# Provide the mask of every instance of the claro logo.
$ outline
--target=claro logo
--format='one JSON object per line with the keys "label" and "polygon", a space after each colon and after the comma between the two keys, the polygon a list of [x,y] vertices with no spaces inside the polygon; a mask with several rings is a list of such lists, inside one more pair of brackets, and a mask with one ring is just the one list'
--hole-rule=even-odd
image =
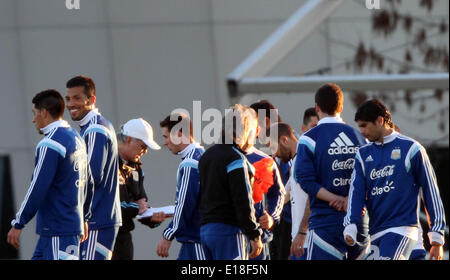
{"label": "claro logo", "polygon": [[374,187],[371,192],[372,197],[373,196],[380,195],[384,193],[387,193],[396,188],[393,185],[394,182],[392,181],[390,182],[386,182],[386,185],[383,187]]}
{"label": "claro logo", "polygon": [[333,186],[338,187],[345,186],[349,186],[351,183],[351,178],[337,178],[333,179]]}

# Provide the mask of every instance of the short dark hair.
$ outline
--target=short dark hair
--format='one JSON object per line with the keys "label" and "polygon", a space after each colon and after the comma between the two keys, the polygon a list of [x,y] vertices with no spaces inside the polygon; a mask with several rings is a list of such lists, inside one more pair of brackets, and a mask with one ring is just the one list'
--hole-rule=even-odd
{"label": "short dark hair", "polygon": [[64,112],[64,107],[65,105],[64,100],[59,92],[53,89],[49,89],[42,91],[37,94],[33,97],[32,102],[37,110],[46,109],[52,117],[56,119],[62,117]]}
{"label": "short dark hair", "polygon": [[287,137],[292,139],[296,138],[296,137],[293,130],[289,124],[283,123],[277,123],[278,135],[278,140],[279,140],[281,136],[287,136]]}
{"label": "short dark hair", "polygon": [[355,121],[361,121],[372,122],[374,123],[379,116],[383,117],[384,121],[391,129],[395,126],[392,121],[391,114],[387,108],[379,99],[373,99],[362,103],[355,114]]}
{"label": "short dark hair", "polygon": [[306,125],[310,122],[312,117],[317,117],[318,119],[318,115],[314,107],[309,107],[311,108],[306,109],[304,113],[303,120],[303,124]]}
{"label": "short dark hair", "polygon": [[261,100],[259,101],[254,103],[249,106],[251,108],[254,110],[255,110],[257,117],[258,115],[258,110],[264,110],[264,116],[270,119],[270,110],[277,110],[276,112],[277,122],[281,123],[282,121],[280,116],[279,116],[277,108],[271,103],[267,100]]}
{"label": "short dark hair", "polygon": [[66,88],[70,88],[77,87],[81,86],[84,87],[84,92],[87,97],[95,96],[96,95],[96,91],[95,84],[91,78],[86,76],[81,75],[71,78],[66,84]]}
{"label": "short dark hair", "polygon": [[[166,127],[168,130],[170,134],[171,132],[173,127],[178,124],[182,121],[188,121],[189,123],[189,127],[190,131],[188,136],[186,133],[186,132],[181,129],[183,134],[184,135],[193,138],[193,126],[192,122],[186,115],[178,113],[174,113],[170,115],[169,115],[163,120],[160,123],[160,127],[162,128]],[[171,120],[171,115],[172,116],[175,116],[176,120]]]}
{"label": "short dark hair", "polygon": [[329,115],[334,115],[341,112],[343,108],[344,97],[342,91],[338,85],[330,83],[327,83],[318,89],[315,95],[315,103],[319,106],[320,110]]}

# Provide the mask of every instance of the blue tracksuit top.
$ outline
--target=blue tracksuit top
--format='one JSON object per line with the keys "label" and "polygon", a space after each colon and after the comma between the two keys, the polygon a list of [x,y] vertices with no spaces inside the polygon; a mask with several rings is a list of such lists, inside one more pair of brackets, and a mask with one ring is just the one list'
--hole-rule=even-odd
{"label": "blue tracksuit top", "polygon": [[118,149],[115,130],[109,121],[102,116],[97,109],[93,109],[80,121],[76,122],[82,127],[80,133],[85,141],[87,149],[88,159],[91,176],[91,181],[94,187],[91,209],[92,216],[89,220],[89,230],[93,230],[122,225],[121,216],[118,174],[119,170],[118,161]]}
{"label": "blue tracksuit top", "polygon": [[[279,223],[281,214],[283,209],[285,192],[284,185],[281,178],[276,162],[274,160],[273,169],[273,179],[274,183],[269,189],[266,195],[266,204],[264,199],[258,203],[254,204],[255,210],[255,216],[258,220],[264,213],[265,209],[273,219],[275,224]],[[259,150],[254,147],[252,147],[246,152],[245,156],[252,165],[257,162],[265,158],[269,158],[271,157]],[[270,242],[273,238],[273,233],[267,230],[263,230],[262,241],[264,243]]]}
{"label": "blue tracksuit top", "polygon": [[[267,211],[269,215],[273,218],[275,223],[279,223],[281,213],[283,209],[285,191],[284,187],[278,167],[274,160],[273,169],[273,179],[274,183],[269,189],[267,193]],[[259,150],[253,147],[247,151],[245,155],[248,160],[252,165],[257,162],[265,158],[270,158],[270,156]],[[264,214],[265,206],[263,203],[264,200],[255,205],[255,215],[257,219]]]}
{"label": "blue tracksuit top", "polygon": [[311,213],[309,219],[309,228],[312,229],[333,226],[338,227],[342,227],[345,212],[338,212],[334,208],[330,207],[328,202],[316,198],[317,193],[321,187],[332,193],[347,197],[350,185],[350,180],[354,164],[354,157],[360,146],[367,143],[364,137],[355,129],[347,125],[338,117],[327,117],[320,120],[317,126],[304,133],[299,139],[296,159],[294,169],[294,177],[296,181],[308,195],[310,203]]}
{"label": "blue tracksuit top", "polygon": [[404,226],[418,227],[418,197],[420,188],[422,188],[423,200],[430,218],[430,231],[440,233],[443,237],[445,224],[445,214],[439,192],[435,175],[424,147],[416,141],[396,132],[384,137],[384,143],[373,142],[361,147],[357,154],[349,197],[348,211],[344,221],[344,226],[359,222],[361,210],[366,205],[370,219],[369,224],[369,231],[371,235],[389,228]]}
{"label": "blue tracksuit top", "polygon": [[168,240],[173,240],[175,237],[178,242],[191,242],[200,243],[200,216],[199,212],[200,180],[198,168],[198,163],[205,150],[197,143],[192,143],[178,154],[183,158],[178,168],[177,177],[177,187],[175,205],[175,211],[173,219],[163,233],[163,237]]}
{"label": "blue tracksuit top", "polygon": [[[285,185],[288,181],[290,177],[290,170],[293,163],[291,159],[288,163],[283,163],[278,157],[274,158],[278,166],[283,184]],[[284,205],[281,216],[281,218],[285,221],[289,223],[292,223],[291,210],[291,205],[290,201],[286,201]]]}
{"label": "blue tracksuit top", "polygon": [[17,229],[21,229],[37,214],[36,233],[42,236],[52,236],[79,235],[83,233],[83,206],[88,174],[86,148],[84,143],[77,131],[70,127],[66,121],[58,120],[41,129],[45,136],[37,145],[35,153],[35,166],[28,191],[15,218],[10,224]]}

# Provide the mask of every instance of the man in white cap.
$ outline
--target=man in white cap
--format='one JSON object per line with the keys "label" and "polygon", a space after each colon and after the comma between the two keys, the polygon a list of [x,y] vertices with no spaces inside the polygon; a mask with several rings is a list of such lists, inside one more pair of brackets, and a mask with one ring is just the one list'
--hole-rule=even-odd
{"label": "man in white cap", "polygon": [[[121,127],[121,131],[117,134],[119,161],[119,183],[122,218],[122,225],[119,230],[115,243],[112,260],[133,260],[133,246],[131,232],[135,226],[133,220],[136,215],[141,214],[148,208],[147,203],[147,198],[143,184],[144,176],[140,159],[147,152],[149,148],[153,150],[159,150],[160,146],[153,140],[153,130],[150,124],[141,118],[129,120]],[[155,213],[150,219],[139,220],[144,224],[153,228],[159,225],[165,219],[165,215],[162,211],[161,213]]]}

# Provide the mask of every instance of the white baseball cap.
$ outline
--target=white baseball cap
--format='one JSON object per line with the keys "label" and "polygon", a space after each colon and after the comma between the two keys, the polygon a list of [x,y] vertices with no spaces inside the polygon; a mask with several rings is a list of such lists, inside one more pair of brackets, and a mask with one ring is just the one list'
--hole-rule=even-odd
{"label": "white baseball cap", "polygon": [[124,135],[132,137],[141,140],[150,148],[154,150],[158,150],[162,148],[153,140],[153,130],[150,124],[142,118],[137,118],[139,119],[134,119],[130,120],[123,125],[121,133]]}

